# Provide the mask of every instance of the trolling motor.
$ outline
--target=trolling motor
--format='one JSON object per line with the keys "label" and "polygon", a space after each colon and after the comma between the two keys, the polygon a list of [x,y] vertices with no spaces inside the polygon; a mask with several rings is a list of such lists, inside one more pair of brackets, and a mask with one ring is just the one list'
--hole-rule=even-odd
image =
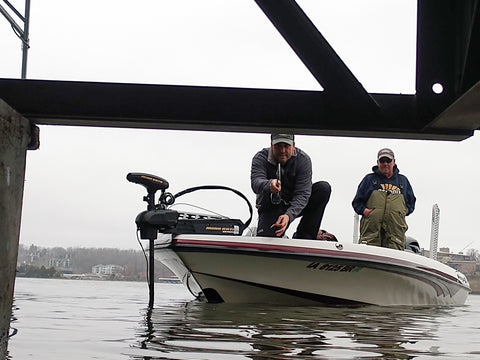
{"label": "trolling motor", "polygon": [[[156,240],[158,232],[177,235],[178,234],[200,234],[223,235],[241,235],[251,222],[253,211],[251,204],[245,196],[240,192],[234,189],[228,187],[217,185],[206,185],[189,188],[174,195],[165,191],[169,187],[169,183],[165,180],[159,177],[153,175],[142,173],[130,173],[126,176],[128,181],[142,185],[147,189],[147,195],[142,199],[148,203],[147,210],[137,215],[135,222],[140,233],[141,239]],[[233,192],[244,199],[247,203],[250,211],[250,217],[244,224],[241,220],[218,216],[211,216],[179,212],[168,208],[170,206],[174,204],[176,198],[198,190],[228,190]],[[159,189],[161,193],[158,204],[155,204],[155,194]]]}
{"label": "trolling motor", "polygon": [[[170,234],[200,234],[223,235],[241,235],[251,222],[253,214],[253,210],[251,205],[247,198],[240,192],[234,189],[228,187],[216,185],[206,185],[186,189],[174,195],[165,191],[170,186],[167,181],[159,177],[153,175],[142,173],[131,173],[127,174],[127,181],[144,186],[147,190],[147,195],[142,199],[147,202],[147,210],[138,214],[135,220],[138,229],[140,233],[140,239],[149,239],[149,307],[153,309],[154,289],[154,240],[157,239],[158,232]],[[220,216],[211,216],[178,212],[167,207],[174,204],[176,198],[197,190],[228,190],[233,192],[245,200],[248,205],[250,213],[249,219],[244,223],[238,219],[232,219]],[[155,193],[160,190],[161,192],[158,204],[155,204]]]}
{"label": "trolling motor", "polygon": [[[173,210],[166,209],[167,205],[174,204],[174,196],[164,191],[170,186],[167,181],[159,177],[142,173],[130,173],[126,175],[128,181],[142,185],[147,189],[147,195],[142,199],[147,202],[147,210],[138,214],[135,221],[140,232],[140,238],[149,240],[149,264],[148,268],[149,302],[149,308],[152,309],[154,302],[154,282],[155,278],[154,269],[154,240],[157,238],[158,230],[164,230],[171,227],[175,227],[178,217],[178,213]],[[158,205],[155,205],[155,194],[159,189],[161,193]]]}
{"label": "trolling motor", "polygon": [[[147,189],[147,195],[142,199],[147,202],[147,210],[138,214],[135,221],[140,232],[140,239],[156,240],[158,231],[165,231],[174,228],[177,224],[179,215],[177,211],[168,209],[167,206],[172,205],[176,199],[172,194],[164,191],[169,188],[169,183],[165,180],[159,177],[153,175],[142,173],[130,173],[126,176],[128,181],[142,185]],[[161,193],[159,200],[159,204],[155,205],[155,193],[160,189]]]}

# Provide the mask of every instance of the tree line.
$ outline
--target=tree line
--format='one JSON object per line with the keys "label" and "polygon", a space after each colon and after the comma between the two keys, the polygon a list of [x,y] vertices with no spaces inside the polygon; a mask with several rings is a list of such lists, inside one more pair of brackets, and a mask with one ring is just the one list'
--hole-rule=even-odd
{"label": "tree line", "polygon": [[[102,264],[105,265],[118,265],[124,268],[123,278],[130,280],[138,280],[142,281],[146,279],[146,270],[147,264],[144,253],[139,250],[124,250],[112,248],[86,248],[76,247],[64,248],[60,247],[46,248],[33,245],[27,246],[20,244],[18,253],[17,268],[20,274],[27,269],[32,273],[35,268],[40,269],[44,268],[43,274],[54,273],[47,269],[54,268],[58,273],[66,272],[76,274],[91,274],[93,266]],[[162,263],[155,261],[155,272],[158,277],[169,277],[173,275]]]}

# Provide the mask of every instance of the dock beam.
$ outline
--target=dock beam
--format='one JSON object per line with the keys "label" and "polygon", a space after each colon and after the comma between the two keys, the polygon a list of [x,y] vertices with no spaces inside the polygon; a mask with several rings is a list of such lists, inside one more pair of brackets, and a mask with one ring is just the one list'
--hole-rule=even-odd
{"label": "dock beam", "polygon": [[39,145],[39,133],[38,128],[0,99],[0,307],[0,359],[6,359],[13,299],[18,251],[23,196],[25,173],[26,155],[26,149],[36,150]]}

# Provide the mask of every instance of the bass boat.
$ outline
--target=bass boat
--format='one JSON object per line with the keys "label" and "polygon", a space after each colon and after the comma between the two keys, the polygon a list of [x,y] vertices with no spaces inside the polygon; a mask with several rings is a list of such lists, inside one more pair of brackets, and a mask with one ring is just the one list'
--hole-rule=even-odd
{"label": "bass boat", "polygon": [[[191,292],[207,302],[258,303],[289,305],[299,305],[303,304],[404,306],[459,305],[464,304],[471,290],[465,275],[440,262],[419,254],[418,244],[409,244],[404,251],[366,245],[333,241],[260,237],[246,235],[253,213],[252,206],[246,197],[236,190],[221,186],[203,186],[187,189],[175,195],[165,192],[169,185],[167,181],[159,177],[142,173],[131,173],[126,176],[129,181],[143,185],[147,190],[148,195],[144,199],[148,204],[147,210],[137,215],[136,222],[141,238],[150,240],[150,274],[153,274],[153,257],[159,260],[177,276]],[[201,189],[220,189],[233,191],[247,202],[251,216],[245,223],[238,219],[179,212],[170,208],[177,197]],[[157,205],[154,200],[157,190],[162,191]],[[153,287],[153,278],[149,282]]]}

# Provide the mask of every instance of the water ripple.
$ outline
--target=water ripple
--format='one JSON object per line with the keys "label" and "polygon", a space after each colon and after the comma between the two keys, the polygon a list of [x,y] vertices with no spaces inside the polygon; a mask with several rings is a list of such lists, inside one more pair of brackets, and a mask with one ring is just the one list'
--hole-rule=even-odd
{"label": "water ripple", "polygon": [[154,310],[145,309],[149,296],[145,284],[131,283],[58,280],[18,279],[11,326],[16,332],[9,340],[10,360],[21,360],[28,358],[56,360],[61,359],[77,360],[90,359],[114,360],[193,359],[224,360],[265,359],[478,359],[480,354],[480,295],[471,295],[464,307],[409,307],[387,308],[373,306],[354,308],[326,307],[289,307],[257,305],[209,304],[197,302],[179,285],[158,285]]}
{"label": "water ripple", "polygon": [[[158,357],[150,352],[149,359],[166,358],[165,353],[171,354],[167,358],[190,359],[210,359],[220,355],[224,358],[273,359],[310,358],[341,359],[400,359],[423,358],[444,356],[455,357],[454,343],[445,348],[442,333],[446,327],[452,326],[450,333],[455,332],[455,318],[462,314],[471,314],[471,310],[463,308],[436,307],[426,308],[387,308],[375,307],[353,308],[319,307],[279,307],[250,305],[212,304],[189,302],[157,308],[145,315],[143,326],[143,335],[142,347],[162,352]],[[478,354],[472,347],[471,351],[458,352],[466,357]]]}

